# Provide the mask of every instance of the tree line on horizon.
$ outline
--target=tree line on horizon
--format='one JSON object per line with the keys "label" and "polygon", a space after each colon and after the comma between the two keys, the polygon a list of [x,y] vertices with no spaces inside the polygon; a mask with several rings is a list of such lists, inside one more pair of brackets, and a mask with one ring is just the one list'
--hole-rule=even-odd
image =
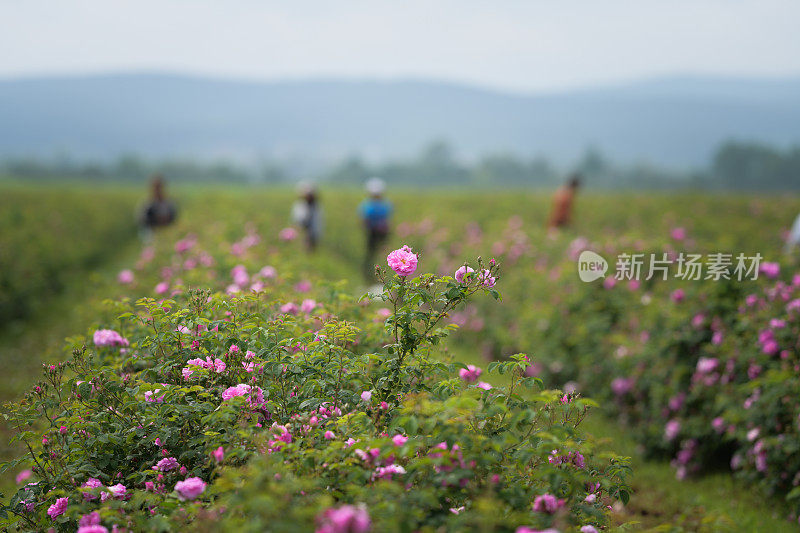
{"label": "tree line on horizon", "polygon": [[553,188],[575,174],[579,174],[587,187],[605,189],[625,188],[642,189],[701,189],[745,191],[800,191],[800,144],[783,149],[753,142],[728,141],[717,149],[706,169],[688,171],[670,170],[646,164],[622,165],[611,160],[596,148],[589,148],[573,165],[560,168],[544,157],[525,158],[509,153],[488,155],[472,163],[460,162],[445,141],[435,141],[426,146],[416,157],[373,164],[358,156],[350,156],[334,164],[311,170],[293,162],[267,161],[251,167],[228,161],[206,162],[188,159],[149,160],[129,153],[107,162],[74,160],[67,156],[48,158],[10,157],[0,160],[0,176],[35,181],[66,179],[126,183],[142,183],[155,173],[163,174],[170,182],[257,184],[262,185],[289,185],[305,179],[324,185],[359,186],[372,176],[379,176],[393,186],[487,187],[501,186],[512,187]]}

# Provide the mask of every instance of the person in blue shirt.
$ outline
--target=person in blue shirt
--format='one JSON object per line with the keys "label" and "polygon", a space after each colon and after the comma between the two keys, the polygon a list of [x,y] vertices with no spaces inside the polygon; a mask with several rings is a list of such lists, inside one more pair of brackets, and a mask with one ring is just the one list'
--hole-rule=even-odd
{"label": "person in blue shirt", "polygon": [[366,253],[364,263],[364,271],[365,279],[369,282],[374,282],[375,255],[386,240],[389,234],[390,228],[389,220],[393,209],[391,203],[384,199],[385,184],[380,178],[372,178],[366,182],[366,188],[369,198],[363,201],[359,207],[360,215],[366,231]]}

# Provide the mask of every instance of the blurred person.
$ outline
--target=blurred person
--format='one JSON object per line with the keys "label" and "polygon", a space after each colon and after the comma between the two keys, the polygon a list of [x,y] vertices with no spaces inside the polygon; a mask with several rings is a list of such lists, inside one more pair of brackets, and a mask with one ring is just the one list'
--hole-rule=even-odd
{"label": "blurred person", "polygon": [[301,183],[298,189],[299,193],[299,197],[293,205],[291,215],[292,222],[302,228],[305,234],[305,241],[307,249],[311,252],[315,251],[317,245],[322,231],[322,212],[318,200],[316,189],[314,185],[307,183]]}
{"label": "blurred person", "polygon": [[572,208],[575,196],[581,184],[581,179],[578,174],[574,174],[569,179],[566,184],[559,188],[554,195],[552,209],[550,217],[548,221],[548,228],[552,229],[565,227],[571,223],[572,213]]}
{"label": "blurred person", "polygon": [[145,205],[141,208],[139,216],[140,234],[143,240],[148,241],[152,238],[153,230],[160,227],[164,227],[173,223],[177,216],[177,210],[175,204],[165,196],[164,177],[160,174],[156,174],[152,177],[150,185],[151,193],[150,198]]}
{"label": "blurred person", "polygon": [[368,282],[374,280],[375,255],[388,237],[390,229],[389,220],[393,209],[392,204],[383,198],[385,190],[385,183],[380,178],[372,178],[366,182],[366,189],[368,196],[359,206],[359,211],[366,233],[366,252],[363,266],[365,278]]}
{"label": "blurred person", "polygon": [[800,245],[800,213],[795,219],[787,237],[785,246],[784,250],[786,254],[793,253]]}

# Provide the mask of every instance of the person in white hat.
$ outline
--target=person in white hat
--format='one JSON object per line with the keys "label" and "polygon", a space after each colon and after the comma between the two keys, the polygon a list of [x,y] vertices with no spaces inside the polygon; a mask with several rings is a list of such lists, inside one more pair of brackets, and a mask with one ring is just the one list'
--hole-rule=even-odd
{"label": "person in white hat", "polygon": [[318,200],[316,189],[313,184],[302,182],[298,187],[299,198],[293,205],[291,214],[292,222],[302,228],[305,234],[305,240],[307,249],[311,252],[315,251],[317,245],[322,232],[322,212]]}
{"label": "person in white hat", "polygon": [[373,177],[366,182],[366,189],[369,197],[362,202],[359,208],[360,215],[366,231],[366,251],[364,265],[364,275],[368,282],[374,281],[374,257],[387,238],[390,230],[389,220],[393,210],[392,204],[383,198],[385,190],[385,183],[379,178]]}

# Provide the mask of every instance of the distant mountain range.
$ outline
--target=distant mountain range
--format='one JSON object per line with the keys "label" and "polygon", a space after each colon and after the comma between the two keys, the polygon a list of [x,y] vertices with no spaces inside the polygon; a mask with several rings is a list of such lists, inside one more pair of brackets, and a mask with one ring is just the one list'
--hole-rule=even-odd
{"label": "distant mountain range", "polygon": [[401,157],[417,153],[423,145],[438,138],[449,141],[459,156],[470,157],[499,152],[513,152],[523,156],[544,155],[556,161],[570,162],[591,146],[620,162],[647,161],[676,168],[706,164],[718,145],[727,139],[750,140],[783,146],[800,142],[800,78],[768,79],[695,77],[675,77],[617,86],[529,95],[508,93],[464,85],[429,81],[362,81],[316,80],[272,82],[236,81],[166,74],[122,74],[0,80],[0,156],[51,156],[63,152],[79,158],[109,158],[128,152],[150,157],[184,156],[252,160],[263,157],[308,157],[332,159],[355,153],[375,158]]}

